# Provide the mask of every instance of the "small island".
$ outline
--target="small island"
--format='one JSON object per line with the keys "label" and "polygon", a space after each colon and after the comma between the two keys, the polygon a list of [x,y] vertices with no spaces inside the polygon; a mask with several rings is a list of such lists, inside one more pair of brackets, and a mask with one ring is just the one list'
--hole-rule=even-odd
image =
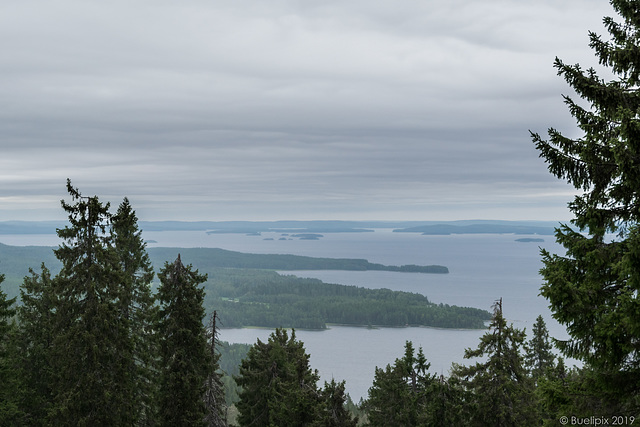
{"label": "small island", "polygon": [[527,243],[534,242],[544,242],[544,239],[540,238],[521,238],[514,240],[517,242],[523,242]]}

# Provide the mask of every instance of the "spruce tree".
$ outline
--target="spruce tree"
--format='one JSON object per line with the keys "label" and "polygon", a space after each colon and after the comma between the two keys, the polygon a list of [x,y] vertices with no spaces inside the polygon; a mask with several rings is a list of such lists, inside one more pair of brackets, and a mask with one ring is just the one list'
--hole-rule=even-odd
{"label": "spruce tree", "polygon": [[53,279],[48,268],[42,263],[40,275],[30,268],[30,276],[25,276],[20,291],[22,305],[18,309],[18,315],[20,330],[18,343],[21,356],[18,368],[24,384],[24,394],[21,398],[21,408],[25,415],[25,424],[33,426],[48,426],[47,415],[53,406],[54,391],[53,386],[54,382],[53,359],[52,349],[54,337],[55,296],[53,292]]}
{"label": "spruce tree", "polygon": [[548,369],[553,367],[555,356],[552,351],[552,346],[543,316],[539,315],[532,329],[532,337],[528,342],[526,347],[525,362],[530,371],[532,377],[536,381],[544,375]]}
{"label": "spruce tree", "polygon": [[369,391],[369,397],[367,402],[369,425],[373,426],[400,425],[413,426],[417,425],[420,413],[425,410],[427,399],[426,391],[435,378],[426,372],[430,365],[427,361],[421,347],[416,355],[412,342],[408,341],[405,344],[405,353],[403,358],[396,360],[394,365],[387,365],[384,369],[376,368],[373,384]]}
{"label": "spruce tree", "polygon": [[159,424],[165,426],[189,426],[206,425],[205,419],[207,412],[204,402],[205,384],[211,372],[212,364],[211,356],[203,323],[205,312],[203,306],[204,290],[198,286],[206,280],[206,275],[201,275],[190,266],[184,266],[179,255],[171,265],[167,262],[158,275],[161,283],[158,292],[158,299],[161,305],[159,311],[158,332],[162,339],[160,349],[160,365]]}
{"label": "spruce tree", "polygon": [[472,395],[465,390],[454,378],[445,378],[443,374],[431,382],[425,391],[426,396],[424,409],[419,411],[418,418],[418,425],[426,427],[453,426],[463,426],[468,425],[471,418],[470,409],[467,403],[472,399]]}
{"label": "spruce tree", "polygon": [[325,382],[324,387],[321,393],[321,402],[319,414],[317,419],[314,423],[314,426],[321,427],[356,427],[358,423],[358,417],[353,417],[346,407],[347,397],[345,390],[345,381],[337,382],[332,378],[330,383]]}
{"label": "spruce tree", "polygon": [[464,390],[453,382],[448,381],[443,377],[438,378],[434,375],[427,372],[430,365],[420,347],[416,355],[412,342],[408,341],[405,344],[405,354],[392,365],[387,365],[384,369],[376,368],[373,384],[369,391],[369,397],[364,406],[367,411],[368,425],[375,426],[401,425],[406,426],[425,426],[465,425],[469,418],[463,407],[464,397]]}
{"label": "spruce tree", "polygon": [[121,350],[122,362],[128,365],[127,388],[134,392],[131,397],[134,404],[135,416],[134,422],[138,424],[153,424],[156,411],[158,341],[155,332],[155,320],[157,316],[157,308],[154,303],[154,297],[151,292],[151,285],[154,275],[153,267],[146,251],[146,245],[139,230],[137,216],[126,197],[112,218],[111,237],[122,274],[117,303],[120,317],[125,324],[132,346]]}
{"label": "spruce tree", "polygon": [[18,420],[22,417],[16,401],[16,396],[20,391],[19,378],[15,369],[15,349],[14,342],[16,325],[13,319],[16,311],[14,305],[16,298],[8,298],[6,293],[2,289],[1,285],[4,280],[5,276],[0,273],[0,425],[17,425]]}
{"label": "spruce tree", "polygon": [[122,358],[129,355],[133,345],[128,330],[128,324],[121,314],[118,300],[122,297],[121,285],[124,279],[109,231],[110,217],[108,204],[102,204],[96,196],[86,198],[67,180],[67,187],[72,199],[71,205],[62,200],[63,209],[68,213],[70,226],[58,230],[58,236],[64,241],[54,253],[62,263],[62,268],[54,283],[55,300],[54,335],[52,350],[52,369],[55,374],[53,384],[55,389],[54,406],[49,418],[50,424],[63,425],[131,425],[135,420],[135,406],[131,387],[131,373]]}
{"label": "spruce tree", "polygon": [[204,401],[207,414],[205,418],[206,424],[210,427],[227,427],[227,409],[225,401],[225,392],[220,369],[219,361],[221,356],[218,350],[219,343],[218,336],[219,332],[217,311],[214,311],[209,322],[208,334],[210,359],[212,365],[209,369],[209,374],[206,380],[205,387]]}
{"label": "spruce tree", "polygon": [[[584,419],[589,419],[592,414],[606,414],[613,402],[608,402],[606,396],[598,395],[593,393],[592,385],[598,374],[590,367],[568,369],[565,364],[561,356],[555,365],[546,371],[544,376],[539,377],[535,393],[539,396],[543,426],[556,426],[560,417],[569,415]],[[631,422],[627,418],[626,423]]]}
{"label": "spruce tree", "polygon": [[238,420],[239,426],[310,426],[317,420],[320,409],[320,395],[317,387],[318,373],[309,367],[309,357],[302,342],[296,339],[294,330],[288,335],[286,330],[278,328],[270,336],[266,343],[259,340],[249,351],[246,358],[242,362],[236,381],[242,389],[239,396],[240,400],[236,405],[239,412]]}
{"label": "spruce tree", "polygon": [[502,299],[495,304],[493,318],[489,327],[490,331],[481,337],[478,349],[466,349],[464,357],[468,359],[480,357],[485,360],[470,366],[453,365],[452,375],[461,386],[470,393],[467,397],[471,416],[469,423],[473,426],[527,426],[539,424],[532,380],[527,375],[521,351],[525,337],[524,332],[508,325],[502,313]]}
{"label": "spruce tree", "polygon": [[571,184],[580,193],[568,206],[574,216],[571,226],[565,224],[556,230],[556,240],[566,248],[566,255],[553,255],[546,251],[542,251],[544,267],[541,271],[544,281],[541,294],[548,299],[555,318],[566,327],[571,339],[557,343],[565,355],[582,360],[600,373],[597,394],[605,394],[621,403],[611,410],[612,414],[637,414],[640,383],[640,316],[638,312],[638,294],[640,286],[640,90],[640,2],[628,0],[612,0],[611,4],[621,18],[620,22],[606,16],[603,21],[611,39],[605,40],[594,32],[589,33],[591,47],[600,62],[614,77],[606,81],[592,68],[584,70],[580,65],[570,65],[557,58],[553,65],[582,101],[576,101],[567,95],[563,98],[576,122],[581,136],[570,137],[553,128],[548,130],[548,140],[532,132],[533,140],[551,173]]}

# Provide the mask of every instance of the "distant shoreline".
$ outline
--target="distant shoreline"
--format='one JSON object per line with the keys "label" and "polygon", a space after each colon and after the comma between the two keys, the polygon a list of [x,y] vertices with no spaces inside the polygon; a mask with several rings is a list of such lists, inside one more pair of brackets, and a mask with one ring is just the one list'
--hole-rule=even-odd
{"label": "distant shoreline", "polygon": [[[209,234],[277,232],[286,233],[368,233],[373,232],[377,229],[392,229],[397,232],[419,232],[431,234],[509,233],[522,234],[553,234],[554,228],[558,226],[560,222],[550,221],[519,221],[485,220],[431,221],[322,221],[317,220],[307,221],[294,221],[139,221],[140,228],[144,231],[203,231]],[[17,221],[0,221],[0,234],[55,234],[57,228],[63,228],[69,224],[62,221]]]}

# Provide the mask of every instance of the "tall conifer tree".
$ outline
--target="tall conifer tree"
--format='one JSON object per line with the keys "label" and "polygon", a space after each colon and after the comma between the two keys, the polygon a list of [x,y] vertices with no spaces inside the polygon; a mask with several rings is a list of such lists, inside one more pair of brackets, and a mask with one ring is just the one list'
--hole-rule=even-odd
{"label": "tall conifer tree", "polygon": [[502,312],[502,300],[499,300],[494,307],[494,313],[489,332],[482,336],[477,349],[466,349],[464,357],[468,359],[481,357],[486,359],[468,367],[454,364],[451,377],[469,392],[467,403],[471,405],[469,412],[471,416],[469,421],[471,426],[531,426],[539,423],[532,380],[527,375],[521,351],[525,337],[524,332],[507,324]]}
{"label": "tall conifer tree", "polygon": [[132,346],[121,349],[121,357],[124,364],[128,364],[127,388],[131,390],[135,413],[135,422],[143,425],[153,424],[156,411],[155,402],[157,390],[157,366],[158,346],[154,323],[157,316],[157,308],[154,303],[154,297],[151,292],[151,285],[154,275],[153,267],[146,251],[146,246],[138,226],[138,219],[127,198],[125,198],[112,218],[111,236],[122,274],[117,303],[122,321],[127,327]]}
{"label": "tall conifer tree", "polygon": [[53,386],[54,382],[53,359],[52,349],[54,337],[54,319],[55,297],[53,291],[53,281],[49,269],[42,263],[40,275],[30,269],[30,276],[25,276],[20,291],[22,305],[18,309],[18,317],[20,326],[19,349],[21,355],[18,367],[22,377],[25,389],[21,404],[25,417],[25,424],[33,426],[48,426],[47,415],[52,408],[54,393]]}
{"label": "tall conifer tree", "polygon": [[21,416],[16,400],[16,395],[19,391],[19,379],[16,373],[14,362],[14,335],[16,327],[13,318],[15,314],[15,309],[14,305],[16,298],[8,298],[6,293],[2,290],[1,285],[4,280],[5,276],[0,273],[0,425],[15,425]]}
{"label": "tall conifer tree", "polygon": [[541,378],[550,367],[551,369],[554,365],[555,356],[552,351],[552,347],[547,328],[545,323],[543,317],[539,315],[532,329],[532,336],[526,347],[525,362],[531,373],[534,380]]}
{"label": "tall conifer tree", "polygon": [[162,339],[161,346],[160,389],[159,400],[160,410],[159,423],[165,426],[189,426],[206,425],[205,420],[207,413],[204,402],[205,384],[212,366],[211,356],[207,343],[206,331],[203,323],[205,312],[203,306],[204,290],[198,286],[206,280],[206,275],[201,275],[190,266],[184,266],[179,256],[172,264],[166,263],[163,269],[158,274],[161,284],[158,291],[158,297],[161,307],[159,312],[158,331]]}
{"label": "tall conifer tree", "polygon": [[239,395],[240,399],[236,406],[239,412],[238,423],[242,426],[310,426],[317,420],[321,406],[320,394],[317,388],[318,373],[310,368],[309,361],[310,356],[306,353],[303,343],[295,338],[295,330],[289,335],[286,330],[278,328],[270,336],[266,343],[259,340],[249,351],[246,358],[242,362],[236,382],[242,389]]}
{"label": "tall conifer tree", "polygon": [[385,369],[376,368],[372,387],[369,390],[369,398],[367,404],[369,411],[369,422],[371,426],[396,425],[417,425],[419,414],[424,408],[426,396],[425,392],[430,383],[434,381],[434,377],[427,372],[430,366],[425,357],[421,347],[416,356],[412,342],[408,341],[405,344],[405,354],[403,358],[396,360],[394,365],[387,365]]}
{"label": "tall conifer tree", "polygon": [[403,358],[397,359],[393,365],[387,365],[384,369],[376,368],[373,384],[369,391],[369,397],[365,405],[368,416],[368,425],[373,427],[393,425],[418,426],[465,425],[469,417],[465,415],[462,405],[463,401],[462,396],[463,390],[447,383],[443,377],[438,378],[428,373],[429,365],[421,347],[415,355],[413,343],[408,340],[405,344],[405,353]]}
{"label": "tall conifer tree", "polygon": [[346,385],[346,381],[337,382],[332,378],[331,382],[325,382],[324,387],[321,393],[321,404],[318,418],[314,424],[319,427],[356,427],[358,424],[358,417],[354,417],[346,408],[346,403],[348,399],[348,395],[345,390]]}
{"label": "tall conifer tree", "polygon": [[564,99],[582,135],[576,138],[569,137],[554,128],[549,129],[547,140],[532,132],[532,138],[553,175],[567,181],[581,193],[568,206],[573,215],[572,226],[564,225],[556,231],[556,240],[566,248],[566,255],[553,255],[543,250],[544,267],[541,272],[545,280],[541,294],[549,300],[554,317],[566,327],[571,339],[558,343],[564,354],[582,360],[601,373],[597,394],[607,393],[621,404],[611,412],[618,414],[638,414],[640,383],[640,126],[640,2],[631,0],[611,0],[611,4],[621,18],[621,23],[608,16],[603,21],[612,39],[606,40],[590,31],[590,46],[595,52],[601,66],[608,68],[614,77],[605,82],[592,67],[584,71],[580,65],[569,65],[557,58],[554,66],[583,102],[577,102],[567,95]]}
{"label": "tall conifer tree", "polygon": [[131,382],[131,374],[123,360],[129,353],[133,345],[128,332],[128,322],[121,316],[119,301],[122,296],[121,285],[124,279],[109,231],[109,204],[102,204],[97,196],[85,197],[67,180],[67,188],[73,202],[69,204],[62,200],[63,209],[68,213],[70,225],[57,231],[63,242],[54,252],[62,264],[62,269],[55,281],[55,298],[56,302],[54,325],[55,330],[52,351],[53,368],[56,375],[54,383],[55,389],[54,409],[51,413],[50,423],[60,425],[131,425],[135,419],[133,392],[128,386]]}
{"label": "tall conifer tree", "polygon": [[225,401],[225,392],[220,371],[219,361],[221,356],[217,348],[219,344],[218,335],[219,332],[217,310],[211,316],[208,329],[209,348],[210,360],[212,364],[209,370],[209,374],[206,380],[205,387],[204,401],[207,413],[205,419],[206,423],[208,427],[227,427],[227,409]]}

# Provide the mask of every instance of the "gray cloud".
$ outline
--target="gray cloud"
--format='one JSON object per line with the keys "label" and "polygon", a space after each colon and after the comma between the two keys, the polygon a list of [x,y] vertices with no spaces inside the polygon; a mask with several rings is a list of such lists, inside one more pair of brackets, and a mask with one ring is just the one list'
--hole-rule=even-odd
{"label": "gray cloud", "polygon": [[67,176],[83,191],[115,201],[127,194],[144,219],[183,219],[384,218],[423,219],[486,217],[544,219],[562,217],[572,189],[550,177],[529,141],[527,129],[543,132],[549,125],[569,130],[574,127],[559,95],[570,92],[551,67],[555,55],[589,66],[597,63],[587,45],[587,29],[603,32],[601,18],[612,13],[605,1],[545,1],[527,4],[515,1],[354,1],[350,2],[254,1],[194,1],[186,3],[155,1],[92,3],[66,0],[54,3],[4,2],[0,7],[0,95],[4,101],[0,114],[0,219],[57,217]]}

